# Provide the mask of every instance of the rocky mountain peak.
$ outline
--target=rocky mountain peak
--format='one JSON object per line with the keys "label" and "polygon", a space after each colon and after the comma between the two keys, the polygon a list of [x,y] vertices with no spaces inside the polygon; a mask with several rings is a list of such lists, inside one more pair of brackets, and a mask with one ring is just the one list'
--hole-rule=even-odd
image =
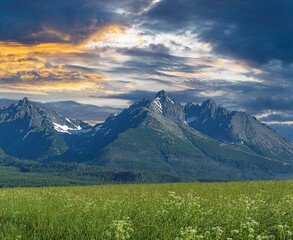
{"label": "rocky mountain peak", "polygon": [[174,100],[166,91],[162,90],[156,94],[156,95],[155,99],[150,103],[149,108],[151,110],[173,120],[184,122],[185,118],[184,109],[182,105]]}
{"label": "rocky mountain peak", "polygon": [[207,100],[202,103],[202,107],[209,108],[215,108],[219,106],[217,103],[210,99]]}
{"label": "rocky mountain peak", "polygon": [[207,114],[210,118],[214,118],[216,116],[222,116],[220,117],[226,116],[230,113],[227,109],[220,105],[210,99],[202,103],[201,107],[200,105],[201,111],[201,112]]}
{"label": "rocky mountain peak", "polygon": [[0,122],[8,122],[13,121],[17,119],[26,119],[30,122],[33,118],[33,121],[41,123],[39,121],[41,118],[42,112],[41,108],[36,105],[36,104],[32,102],[27,98],[23,98],[23,99],[5,108],[5,107],[1,109],[0,114]]}
{"label": "rocky mountain peak", "polygon": [[54,131],[54,127],[45,110],[27,98],[25,98],[6,108],[1,109],[0,114],[0,130],[2,137],[0,140],[0,144],[5,152],[13,156],[37,160],[60,154],[67,150],[67,148],[61,137]]}
{"label": "rocky mountain peak", "polygon": [[216,116],[225,116],[228,114],[228,110],[223,107],[212,100],[210,99],[205,101],[200,105],[196,104],[196,105],[192,103],[188,103],[185,107],[185,113],[188,119],[189,117],[190,119],[195,117],[198,118],[199,116],[205,118],[206,120],[211,119],[212,119]]}
{"label": "rocky mountain peak", "polygon": [[31,128],[32,129],[37,129],[42,132],[45,129],[55,130],[59,133],[65,133],[70,134],[75,133],[79,134],[80,130],[91,128],[89,127],[91,126],[79,120],[75,120],[64,117],[59,114],[53,110],[47,107],[41,107],[35,103],[31,101],[26,97],[15,103],[6,108],[1,109],[0,114],[0,123],[19,121],[23,121],[28,124],[26,127],[29,132]]}
{"label": "rocky mountain peak", "polygon": [[163,98],[169,96],[169,94],[164,90],[159,91],[156,95],[156,98]]}
{"label": "rocky mountain peak", "polygon": [[164,101],[171,103],[171,104],[175,104],[175,102],[173,98],[164,90],[159,91],[156,95],[155,100],[159,100],[161,102],[166,102]]}
{"label": "rocky mountain peak", "polygon": [[26,103],[31,101],[26,97],[24,97],[24,98],[19,101],[22,102],[26,102]]}
{"label": "rocky mountain peak", "polygon": [[24,98],[18,101],[19,102],[15,104],[19,106],[30,105],[36,105],[26,97],[24,97]]}

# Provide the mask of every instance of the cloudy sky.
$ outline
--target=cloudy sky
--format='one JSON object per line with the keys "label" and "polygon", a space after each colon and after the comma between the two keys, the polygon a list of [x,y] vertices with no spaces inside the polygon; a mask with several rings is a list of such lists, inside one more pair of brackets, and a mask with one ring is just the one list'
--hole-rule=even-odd
{"label": "cloudy sky", "polygon": [[156,92],[162,89],[169,91],[175,99],[183,103],[190,101],[198,103],[210,98],[232,110],[244,110],[284,133],[293,132],[293,0],[112,0],[0,0],[0,98],[18,99],[27,96],[33,100],[43,102],[73,100],[79,102],[117,109],[126,107],[131,103],[146,96],[153,97]]}

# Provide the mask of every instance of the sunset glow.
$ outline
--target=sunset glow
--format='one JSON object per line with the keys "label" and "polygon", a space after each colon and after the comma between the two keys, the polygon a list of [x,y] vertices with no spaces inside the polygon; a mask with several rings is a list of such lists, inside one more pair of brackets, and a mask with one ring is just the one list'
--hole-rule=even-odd
{"label": "sunset glow", "polygon": [[[258,17],[258,4],[249,0],[245,6],[223,2],[187,1],[185,5],[177,1],[159,0],[137,1],[99,1],[73,0],[70,5],[65,2],[31,3],[24,3],[18,8],[19,4],[13,0],[8,4],[4,4],[1,11],[2,27],[0,31],[0,91],[3,98],[19,99],[27,95],[38,101],[72,100],[102,106],[107,98],[110,106],[125,106],[125,101],[132,102],[140,99],[141,95],[151,96],[161,89],[171,92],[178,100],[198,102],[211,98],[224,105],[228,105],[232,109],[240,109],[261,117],[268,111],[286,111],[290,122],[293,115],[290,105],[292,93],[293,60],[290,47],[281,47],[290,42],[291,24],[277,16],[288,16],[282,13],[287,11],[280,5],[276,6],[269,5]],[[275,24],[261,19],[276,19]],[[253,12],[250,17],[245,12]],[[271,16],[272,12],[276,12],[276,16]],[[9,11],[14,8],[18,11]]]}

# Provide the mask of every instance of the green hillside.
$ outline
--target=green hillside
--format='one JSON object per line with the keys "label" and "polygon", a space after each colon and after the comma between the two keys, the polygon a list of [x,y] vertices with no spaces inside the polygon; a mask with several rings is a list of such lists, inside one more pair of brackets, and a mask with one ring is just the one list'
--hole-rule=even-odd
{"label": "green hillside", "polygon": [[7,187],[33,187],[56,186],[71,186],[94,185],[117,183],[158,183],[171,182],[194,181],[196,180],[194,178],[182,177],[173,174],[160,171],[154,171],[124,170],[112,168],[107,168],[76,163],[74,162],[60,162],[42,163],[25,160],[20,160],[16,158],[8,156],[0,149],[0,188]]}
{"label": "green hillside", "polygon": [[211,180],[215,179],[222,180],[252,180],[275,179],[285,174],[292,172],[292,166],[280,161],[264,157],[255,153],[244,145],[224,143],[220,142],[200,133],[187,125],[183,123],[173,121],[169,119],[145,109],[137,116],[143,120],[133,128],[130,128],[119,134],[109,144],[102,148],[99,155],[90,163],[100,166],[131,170],[157,170],[167,172],[181,176],[187,176],[192,177],[198,180]]}

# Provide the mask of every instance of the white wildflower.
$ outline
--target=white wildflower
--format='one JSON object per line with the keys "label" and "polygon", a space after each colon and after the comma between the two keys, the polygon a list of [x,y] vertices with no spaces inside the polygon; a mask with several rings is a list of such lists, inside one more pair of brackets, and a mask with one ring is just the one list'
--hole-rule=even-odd
{"label": "white wildflower", "polygon": [[238,234],[239,232],[239,230],[235,229],[236,230],[231,230],[231,233],[234,234]]}

